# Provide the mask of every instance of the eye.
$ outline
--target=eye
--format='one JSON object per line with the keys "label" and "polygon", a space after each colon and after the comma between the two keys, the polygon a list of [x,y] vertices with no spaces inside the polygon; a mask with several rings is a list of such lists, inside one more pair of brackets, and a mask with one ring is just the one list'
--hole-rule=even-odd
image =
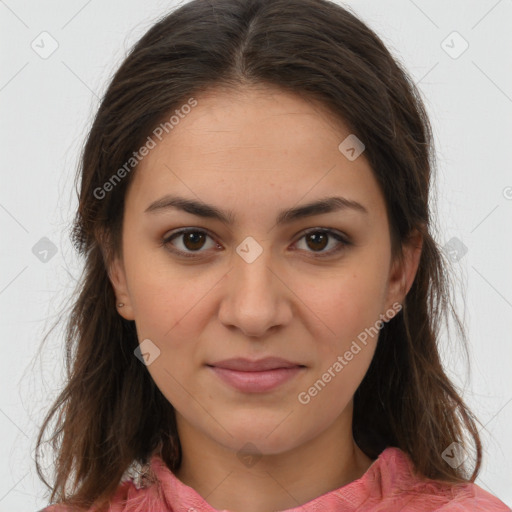
{"label": "eye", "polygon": [[[168,247],[170,251],[179,255],[187,257],[195,257],[195,255],[187,252],[187,251],[191,251],[192,253],[197,252],[203,247],[205,239],[211,238],[209,234],[206,231],[194,228],[189,228],[172,233],[163,239],[162,244]],[[181,241],[181,245],[185,250],[180,248],[176,249],[174,244],[170,243],[176,238]],[[214,243],[213,246],[217,245],[220,248],[219,244]]]}
{"label": "eye", "polygon": [[[200,250],[205,247],[205,242],[209,237],[212,241],[210,248],[216,247],[221,248],[220,244],[214,242],[209,233],[201,229],[193,228],[187,228],[172,233],[163,238],[161,245],[165,246],[172,252],[180,256],[189,257],[197,257],[195,253],[206,252]],[[339,252],[351,244],[347,237],[338,232],[331,229],[323,228],[312,228],[302,235],[296,243],[304,239],[307,247],[306,252],[312,252],[315,257],[323,257],[330,256]],[[334,247],[326,251],[324,249],[328,246],[330,241],[335,241]],[[180,243],[175,245],[173,242],[176,238]],[[182,247],[175,247],[177,245]]]}
{"label": "eye", "polygon": [[[314,257],[322,257],[331,256],[339,252],[351,244],[347,237],[338,232],[331,229],[316,228],[312,228],[305,233],[299,240],[300,241],[304,239],[307,247],[313,249]],[[336,242],[330,245],[334,245],[334,248],[324,251],[325,247],[329,245],[329,241],[334,241]]]}

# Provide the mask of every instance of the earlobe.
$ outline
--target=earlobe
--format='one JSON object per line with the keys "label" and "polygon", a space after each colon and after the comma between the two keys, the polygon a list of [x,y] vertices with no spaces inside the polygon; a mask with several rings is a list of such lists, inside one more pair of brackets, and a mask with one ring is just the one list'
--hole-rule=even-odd
{"label": "earlobe", "polygon": [[113,287],[116,298],[116,309],[121,316],[127,320],[134,320],[134,316],[127,284],[126,275],[123,262],[118,256],[111,263],[108,269],[108,273],[109,279]]}

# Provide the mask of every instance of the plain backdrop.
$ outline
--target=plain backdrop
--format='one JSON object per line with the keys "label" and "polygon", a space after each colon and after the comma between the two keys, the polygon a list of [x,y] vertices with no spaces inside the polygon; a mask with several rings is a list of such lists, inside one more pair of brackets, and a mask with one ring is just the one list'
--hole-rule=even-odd
{"label": "plain backdrop", "polygon": [[[109,80],[134,42],[163,14],[172,9],[176,3],[164,0],[111,2],[95,0],[42,1],[0,0],[0,110],[1,114],[0,263],[1,352],[0,365],[0,512],[36,511],[47,504],[46,489],[36,476],[33,455],[36,434],[46,410],[61,388],[63,372],[62,329],[56,329],[38,357],[42,337],[68,303],[81,267],[69,241],[69,228],[76,205],[74,178],[80,151],[92,119]],[[441,346],[448,373],[463,390],[465,400],[483,424],[484,460],[478,484],[512,505],[512,295],[512,176],[510,159],[512,142],[512,0],[395,0],[383,2],[364,0],[344,2],[378,33],[419,86],[433,124],[439,166],[437,178],[439,241],[450,254],[457,281],[458,307],[469,331],[471,372],[466,368],[460,347],[448,341]]]}

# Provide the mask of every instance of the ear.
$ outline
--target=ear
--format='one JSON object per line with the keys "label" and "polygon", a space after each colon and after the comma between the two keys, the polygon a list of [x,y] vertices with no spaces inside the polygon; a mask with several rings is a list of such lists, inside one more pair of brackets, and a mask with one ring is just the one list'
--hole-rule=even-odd
{"label": "ear", "polygon": [[402,246],[402,257],[397,257],[392,263],[389,277],[387,302],[389,308],[396,302],[403,304],[406,296],[412,286],[418,269],[422,251],[423,243],[423,236],[418,230],[414,230],[405,241]]}
{"label": "ear", "polygon": [[[108,269],[108,275],[114,289],[116,300],[116,307],[119,314],[127,320],[134,320],[133,310],[128,289],[124,264],[120,257],[116,256],[111,262]],[[119,304],[124,304],[120,308]]]}

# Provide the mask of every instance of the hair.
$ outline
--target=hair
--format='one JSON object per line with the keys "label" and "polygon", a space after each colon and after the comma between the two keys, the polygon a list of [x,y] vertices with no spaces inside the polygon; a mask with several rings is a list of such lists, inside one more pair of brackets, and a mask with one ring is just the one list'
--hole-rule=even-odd
{"label": "hair", "polygon": [[[393,257],[403,258],[402,248],[415,230],[424,237],[417,275],[399,313],[381,329],[373,360],[354,396],[353,438],[368,457],[375,459],[388,446],[398,447],[409,455],[420,475],[456,484],[475,480],[481,467],[482,449],[475,419],[442,367],[439,350],[443,321],[453,318],[467,355],[467,338],[452,299],[447,260],[433,237],[433,220],[428,206],[435,163],[432,131],[421,96],[413,81],[375,33],[348,10],[328,0],[192,0],[158,20],[133,47],[111,81],[103,97],[84,146],[77,175],[79,203],[71,234],[74,245],[85,262],[66,327],[66,385],[45,417],[37,439],[37,453],[51,420],[58,415],[49,439],[54,452],[53,485],[49,485],[36,458],[38,476],[52,489],[50,501],[63,503],[78,510],[105,506],[116,490],[124,474],[133,462],[147,463],[152,455],[159,455],[172,471],[180,467],[181,451],[173,408],[134,354],[138,341],[134,322],[123,319],[117,312],[114,291],[108,276],[109,261],[120,252],[125,194],[137,168],[119,180],[101,200],[96,193],[147,139],[153,129],[190,98],[218,87],[237,92],[245,87],[273,87],[319,103],[349,128],[366,146],[364,154],[377,179],[387,206]],[[456,441],[468,452],[468,437],[475,445],[476,455],[471,476],[464,465],[455,468],[445,462],[441,452]]]}

